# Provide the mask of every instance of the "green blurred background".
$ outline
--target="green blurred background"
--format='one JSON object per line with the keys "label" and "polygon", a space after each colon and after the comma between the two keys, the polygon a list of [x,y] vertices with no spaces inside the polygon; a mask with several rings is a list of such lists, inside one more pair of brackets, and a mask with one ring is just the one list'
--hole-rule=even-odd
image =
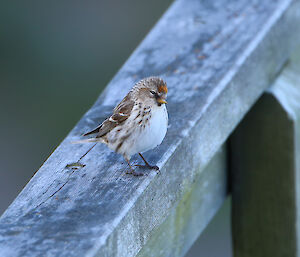
{"label": "green blurred background", "polygon": [[[0,1],[0,102],[0,138],[1,142],[0,155],[1,168],[0,173],[0,214],[4,211],[51,153],[94,102],[102,90],[172,2],[172,0],[90,1],[12,1]],[[229,203],[227,203],[221,212],[189,254],[188,257],[203,256],[207,257],[214,256],[231,256],[229,225]]]}

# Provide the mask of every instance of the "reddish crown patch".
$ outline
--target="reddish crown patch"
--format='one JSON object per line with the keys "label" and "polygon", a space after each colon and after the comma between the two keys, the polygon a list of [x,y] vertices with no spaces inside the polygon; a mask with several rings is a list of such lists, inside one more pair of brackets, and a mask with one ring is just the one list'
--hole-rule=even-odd
{"label": "reddish crown patch", "polygon": [[168,91],[167,86],[163,81],[162,84],[161,83],[158,87],[158,91],[159,93],[163,93],[167,94]]}

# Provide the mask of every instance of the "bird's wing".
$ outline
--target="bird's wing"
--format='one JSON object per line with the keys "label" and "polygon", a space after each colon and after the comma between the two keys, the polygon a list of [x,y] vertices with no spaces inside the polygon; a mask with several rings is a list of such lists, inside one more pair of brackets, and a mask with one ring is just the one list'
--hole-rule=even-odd
{"label": "bird's wing", "polygon": [[131,98],[129,94],[114,108],[114,110],[113,114],[100,125],[96,128],[91,131],[84,134],[84,136],[86,136],[92,134],[97,133],[96,137],[98,138],[103,136],[105,135],[118,125],[119,125],[125,121],[130,115],[132,109],[134,105],[134,101]]}

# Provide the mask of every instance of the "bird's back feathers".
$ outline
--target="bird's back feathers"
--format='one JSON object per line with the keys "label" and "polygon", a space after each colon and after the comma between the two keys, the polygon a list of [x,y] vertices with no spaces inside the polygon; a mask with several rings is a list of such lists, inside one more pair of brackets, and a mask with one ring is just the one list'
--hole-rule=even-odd
{"label": "bird's back feathers", "polygon": [[99,138],[104,136],[114,128],[122,123],[126,120],[127,120],[129,116],[134,105],[134,101],[131,98],[130,92],[129,92],[120,103],[116,106],[112,115],[108,118],[100,125],[96,128],[84,134],[83,136],[86,136],[97,133],[96,138]]}

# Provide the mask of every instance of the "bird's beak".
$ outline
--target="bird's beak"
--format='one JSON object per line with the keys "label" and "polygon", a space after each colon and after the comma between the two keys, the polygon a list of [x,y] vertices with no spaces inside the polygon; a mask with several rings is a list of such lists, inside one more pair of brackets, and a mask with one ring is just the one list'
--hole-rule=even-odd
{"label": "bird's beak", "polygon": [[167,101],[163,98],[159,98],[161,97],[157,98],[157,102],[160,104],[167,104]]}

